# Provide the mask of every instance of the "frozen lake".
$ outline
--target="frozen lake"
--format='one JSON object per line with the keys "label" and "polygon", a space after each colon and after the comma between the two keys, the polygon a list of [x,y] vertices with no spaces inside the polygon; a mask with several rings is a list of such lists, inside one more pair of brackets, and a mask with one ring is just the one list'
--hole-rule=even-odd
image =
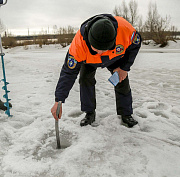
{"label": "frozen lake", "polygon": [[[11,112],[14,116],[10,119],[0,110],[0,176],[6,177],[13,176],[33,177],[36,176],[47,177],[51,176],[64,177],[121,177],[130,177],[134,176],[143,177],[170,177],[179,177],[180,171],[180,92],[180,48],[166,48],[162,49],[143,47],[140,52],[129,74],[133,98],[134,117],[140,124],[130,129],[120,124],[122,122],[116,114],[115,106],[114,87],[107,81],[111,74],[107,70],[99,68],[96,75],[97,83],[96,87],[97,101],[97,117],[96,122],[100,125],[96,127],[89,126],[80,128],[79,124],[84,115],[80,110],[79,85],[77,80],[66,102],[63,106],[63,111],[62,120],[60,120],[60,127],[61,137],[69,143],[69,147],[63,150],[57,151],[56,146],[54,123],[50,110],[54,102],[54,93],[60,70],[63,64],[65,55],[68,48],[61,49],[59,46],[45,46],[41,49],[32,45],[27,51],[22,47],[14,48],[6,51],[5,60],[8,85],[10,91],[9,96],[13,105]],[[1,99],[4,92],[1,90]],[[4,85],[1,81],[0,86]]]}

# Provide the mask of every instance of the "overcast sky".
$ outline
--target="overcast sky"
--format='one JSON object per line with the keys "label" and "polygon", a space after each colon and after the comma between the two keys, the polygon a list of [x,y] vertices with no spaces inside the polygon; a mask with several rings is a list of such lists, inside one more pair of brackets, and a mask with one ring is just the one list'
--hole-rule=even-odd
{"label": "overcast sky", "polygon": [[[20,30],[28,31],[28,27],[31,33],[36,30],[40,30],[43,28],[44,30],[50,28],[51,30],[55,24],[58,28],[70,25],[74,27],[79,27],[82,22],[88,18],[97,14],[104,13],[112,13],[116,5],[118,6],[122,4],[122,0],[8,0],[8,3],[0,8],[0,15],[1,19],[8,30],[13,32],[16,28],[20,33]],[[139,14],[141,14],[144,20],[146,19],[148,8],[149,2],[156,2],[158,9],[159,14],[164,17],[167,15],[171,15],[171,23],[175,26],[180,30],[180,15],[179,11],[180,5],[180,0],[136,0],[138,4]],[[128,4],[130,0],[125,0]]]}

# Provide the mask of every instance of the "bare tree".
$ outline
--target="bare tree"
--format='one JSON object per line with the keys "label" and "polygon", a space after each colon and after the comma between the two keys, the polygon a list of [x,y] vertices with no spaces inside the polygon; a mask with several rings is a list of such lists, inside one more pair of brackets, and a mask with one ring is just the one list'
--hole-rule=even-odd
{"label": "bare tree", "polygon": [[137,23],[137,28],[139,32],[143,32],[144,27],[143,22],[142,16],[141,14],[138,18]]}
{"label": "bare tree", "polygon": [[174,39],[174,42],[177,36],[178,28],[175,26],[171,26],[171,31],[170,29],[171,33],[171,37],[173,41]]}
{"label": "bare tree", "polygon": [[53,31],[55,35],[57,32],[57,25],[53,25]]}
{"label": "bare tree", "polygon": [[138,5],[136,1],[135,0],[131,0],[127,6],[125,0],[123,0],[120,6],[115,6],[115,10],[114,8],[113,12],[116,16],[120,16],[127,20],[128,21],[134,26],[138,25],[137,24],[138,16]]}
{"label": "bare tree", "polygon": [[126,19],[128,21],[130,21],[129,12],[128,6],[126,5],[125,0],[123,0],[122,5],[122,10],[123,16],[122,17]]}
{"label": "bare tree", "polygon": [[135,0],[131,0],[129,3],[129,9],[130,17],[129,17],[130,19],[130,23],[134,26],[138,25],[137,24],[138,16],[138,5],[136,1]]}
{"label": "bare tree", "polygon": [[1,20],[0,18],[0,34],[5,31],[5,27],[2,21]]}
{"label": "bare tree", "polygon": [[156,3],[154,4],[150,3],[149,6],[148,15],[147,19],[145,23],[145,28],[149,33],[149,38],[154,40],[157,44],[161,44],[161,46],[163,46],[167,45],[168,37],[167,29],[168,30],[169,30],[170,18],[170,16],[166,16],[165,18],[161,17],[158,12]]}
{"label": "bare tree", "polygon": [[115,9],[113,11],[114,15],[117,16],[122,16],[122,14],[120,6],[115,6]]}
{"label": "bare tree", "polygon": [[73,34],[74,32],[74,27],[73,27],[69,25],[67,31],[68,34]]}
{"label": "bare tree", "polygon": [[157,10],[157,6],[155,3],[153,6],[151,2],[149,5],[148,14],[148,16],[146,21],[145,24],[146,30],[150,32],[150,33],[154,32],[155,28],[156,28],[157,22],[158,21],[160,17]]}
{"label": "bare tree", "polygon": [[67,28],[65,27],[63,27],[62,30],[62,34],[67,34],[68,32]]}
{"label": "bare tree", "polygon": [[129,11],[128,7],[125,2],[125,0],[123,0],[122,5],[118,6],[117,5],[113,11],[113,13],[117,16],[121,16],[122,17],[128,21],[130,20],[129,15]]}

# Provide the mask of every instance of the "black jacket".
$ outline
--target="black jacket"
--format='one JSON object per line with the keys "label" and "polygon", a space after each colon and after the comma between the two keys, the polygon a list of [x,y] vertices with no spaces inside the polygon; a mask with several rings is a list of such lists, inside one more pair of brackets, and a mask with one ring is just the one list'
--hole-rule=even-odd
{"label": "black jacket", "polygon": [[[72,58],[74,57],[69,54],[68,50],[65,60],[64,64],[61,70],[60,77],[57,84],[55,94],[55,100],[56,102],[60,101],[65,102],[65,100],[68,96],[71,89],[76,79],[81,67],[82,62],[72,63],[76,66],[73,69],[69,67],[69,62],[74,62]],[[134,43],[131,44],[126,50],[124,55],[123,56],[119,56],[113,59],[114,60],[109,60],[106,58],[102,58],[102,64],[94,64],[95,67],[108,67],[108,69],[113,70],[119,67],[123,70],[128,71],[130,71],[130,68],[134,61],[139,50],[141,46],[141,38],[140,34],[136,31],[136,34],[138,34],[140,42],[138,44]],[[108,14],[102,14],[90,18],[83,23],[82,24],[80,28],[81,35],[83,36],[83,40],[85,40],[86,44],[88,47],[91,54],[93,55],[97,54],[96,52],[91,49],[88,39],[88,32],[91,26],[94,22],[100,18],[105,17],[109,18],[114,25],[115,29],[117,29],[118,25],[116,20],[112,15]]]}

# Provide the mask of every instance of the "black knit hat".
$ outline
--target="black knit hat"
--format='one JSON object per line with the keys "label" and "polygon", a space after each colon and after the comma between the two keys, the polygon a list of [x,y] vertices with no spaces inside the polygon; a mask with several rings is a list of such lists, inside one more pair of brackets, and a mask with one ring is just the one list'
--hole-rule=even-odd
{"label": "black knit hat", "polygon": [[88,35],[88,39],[90,43],[95,49],[102,50],[108,50],[112,48],[115,44],[116,38],[116,31],[114,26],[110,20],[106,19],[99,19],[91,26]]}

